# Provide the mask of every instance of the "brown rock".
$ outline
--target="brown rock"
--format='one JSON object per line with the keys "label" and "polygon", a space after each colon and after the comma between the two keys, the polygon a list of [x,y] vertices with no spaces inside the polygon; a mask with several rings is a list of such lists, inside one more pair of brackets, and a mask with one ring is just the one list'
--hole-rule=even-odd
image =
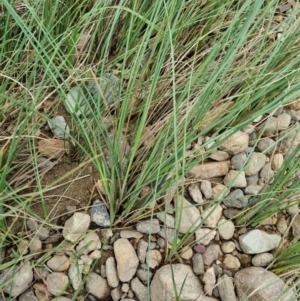
{"label": "brown rock", "polygon": [[217,177],[224,176],[229,172],[230,166],[230,161],[224,161],[220,162],[214,162],[204,163],[200,165],[198,165],[191,169],[190,174],[195,177],[204,180]]}
{"label": "brown rock", "polygon": [[38,149],[41,155],[47,157],[59,158],[63,156],[67,151],[68,147],[68,143],[69,142],[56,139],[43,139],[45,140],[40,140],[38,143]]}

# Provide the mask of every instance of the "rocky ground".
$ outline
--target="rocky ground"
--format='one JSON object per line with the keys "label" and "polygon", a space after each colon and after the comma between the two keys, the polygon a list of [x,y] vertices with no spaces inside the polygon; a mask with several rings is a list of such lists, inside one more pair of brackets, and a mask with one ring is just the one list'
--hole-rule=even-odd
{"label": "rocky ground", "polygon": [[[235,226],[235,217],[268,184],[284,162],[285,156],[300,143],[300,134],[296,133],[277,143],[276,140],[283,136],[286,130],[297,125],[300,118],[300,101],[283,110],[278,110],[274,116],[262,116],[245,129],[236,133],[211,154],[210,158],[192,169],[187,177],[194,182],[188,186],[185,195],[175,195],[176,187],[170,187],[166,197],[167,211],[156,210],[152,219],[141,220],[133,228],[121,230],[110,230],[109,212],[104,204],[99,200],[94,201],[89,213],[79,212],[72,212],[72,208],[62,230],[53,231],[32,220],[27,220],[28,236],[18,247],[24,257],[23,264],[3,271],[0,278],[4,301],[9,296],[20,301],[51,300],[70,301],[74,296],[74,291],[78,291],[77,300],[136,300],[143,301],[149,298],[153,301],[175,300],[175,290],[181,300],[211,301],[215,300],[230,301],[247,299],[252,301],[269,300],[297,300],[296,293],[286,283],[273,273],[265,269],[274,259],[273,252],[284,241],[291,240],[300,234],[299,208],[297,204],[291,206],[285,211],[266,219],[255,229]],[[172,264],[166,263],[166,255],[175,239],[175,233],[178,229],[180,238],[192,231],[196,231],[175,255]],[[207,142],[207,148],[213,147],[214,141],[209,137],[202,137],[192,148]],[[182,208],[181,221],[173,208],[176,203],[177,208]],[[35,254],[35,260],[27,261],[25,254],[30,253]],[[6,256],[4,250],[2,254],[2,262]],[[296,171],[295,178],[299,177]]]}

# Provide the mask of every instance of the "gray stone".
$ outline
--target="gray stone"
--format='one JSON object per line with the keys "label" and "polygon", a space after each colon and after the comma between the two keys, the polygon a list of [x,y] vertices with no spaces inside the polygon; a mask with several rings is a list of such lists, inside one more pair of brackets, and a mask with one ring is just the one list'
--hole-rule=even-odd
{"label": "gray stone", "polygon": [[262,153],[254,152],[252,153],[251,153],[249,157],[248,162],[245,169],[245,174],[248,176],[254,175],[256,174],[262,169],[266,162],[266,155]]}
{"label": "gray stone", "polygon": [[229,195],[223,200],[223,204],[228,207],[231,208],[244,208],[248,203],[248,198],[246,197],[241,189],[236,189],[229,193]]}
{"label": "gray stone", "polygon": [[211,207],[207,207],[203,212],[202,215],[203,221],[206,226],[210,228],[212,228],[216,227],[222,215],[223,208],[219,205],[212,205]]}
{"label": "gray stone", "polygon": [[101,244],[100,239],[97,233],[93,232],[89,232],[80,242],[76,248],[77,251],[79,251],[84,254],[87,254],[95,250],[99,250],[101,248]]}
{"label": "gray stone", "polygon": [[205,198],[206,199],[208,200],[212,198],[212,187],[211,182],[207,180],[203,180],[202,182],[201,180],[200,188]]}
{"label": "gray stone", "polygon": [[230,254],[226,254],[223,260],[223,268],[233,272],[235,272],[239,270],[241,266],[240,262],[238,258]]}
{"label": "gray stone", "polygon": [[230,170],[228,174],[225,176],[224,180],[224,184],[233,188],[244,188],[247,186],[247,182],[245,177],[245,173],[244,171],[240,171]]}
{"label": "gray stone", "polygon": [[95,222],[98,226],[103,227],[109,227],[111,224],[110,220],[110,216],[107,209],[105,205],[102,201],[98,200],[95,200],[91,208],[91,221]]}
{"label": "gray stone", "polygon": [[213,240],[216,235],[217,232],[208,228],[199,228],[195,233],[196,238],[196,242],[199,244],[201,243],[203,245],[207,245]]}
{"label": "gray stone", "polygon": [[68,276],[61,272],[55,272],[47,275],[47,288],[50,293],[55,296],[57,296],[62,294],[65,292],[68,285],[69,279],[68,281]]}
{"label": "gray stone", "polygon": [[250,184],[252,185],[247,186],[244,191],[245,191],[245,194],[250,195],[257,195],[263,187],[259,185],[255,184]]}
{"label": "gray stone", "polygon": [[265,154],[270,155],[273,153],[276,146],[276,143],[272,138],[266,137],[267,138],[263,138],[258,142],[257,147],[259,150],[261,152]]}
{"label": "gray stone", "polygon": [[74,264],[72,263],[68,271],[68,275],[71,283],[74,289],[76,290],[79,288],[82,281],[82,278],[83,264],[80,264],[78,261],[78,264]]}
{"label": "gray stone", "polygon": [[106,298],[110,296],[110,288],[107,282],[104,278],[97,274],[93,272],[92,272],[88,278],[86,284],[86,288],[87,292],[91,294],[100,299],[102,298]]}
{"label": "gray stone", "polygon": [[216,150],[214,150],[209,157],[211,159],[217,161],[224,161],[229,159],[230,157],[228,153],[224,151]]}
{"label": "gray stone", "polygon": [[49,128],[53,133],[54,137],[58,139],[65,140],[70,138],[70,130],[63,116],[55,116],[55,117],[49,120],[48,123]]}
{"label": "gray stone", "polygon": [[245,153],[243,152],[241,153],[239,153],[235,155],[231,158],[231,165],[237,170],[241,170],[244,166],[246,162],[247,157]]}
{"label": "gray stone", "polygon": [[292,290],[285,285],[284,281],[274,274],[260,267],[248,267],[237,272],[234,277],[237,293],[239,300],[258,301],[269,301],[273,300],[288,301],[296,301],[297,299]]}
{"label": "gray stone", "polygon": [[291,117],[289,114],[285,113],[278,115],[278,118],[270,116],[261,126],[263,136],[272,136],[277,133],[278,133],[278,131],[286,129],[289,125],[291,121]]}
{"label": "gray stone", "polygon": [[27,290],[23,293],[20,295],[18,300],[21,301],[38,301],[38,299],[34,294],[34,293],[32,289],[29,289]]}
{"label": "gray stone", "polygon": [[220,235],[221,238],[227,240],[231,239],[233,237],[235,229],[234,223],[233,222],[229,220],[221,219],[218,223],[218,231]]}
{"label": "gray stone", "polygon": [[229,172],[230,166],[230,161],[224,161],[220,162],[216,162],[200,163],[202,164],[196,166],[191,169],[190,173],[194,178],[205,180],[217,177],[224,176]]}
{"label": "gray stone", "polygon": [[29,245],[30,253],[32,254],[36,254],[38,256],[42,249],[42,243],[38,237],[36,237],[38,236],[34,237],[31,241]]}
{"label": "gray stone", "polygon": [[260,172],[260,177],[264,179],[264,183],[268,183],[273,177],[275,173],[274,172],[271,167],[271,163],[266,163]]}
{"label": "gray stone", "polygon": [[139,263],[139,260],[132,245],[131,244],[127,239],[121,238],[114,243],[114,252],[117,263],[117,267],[119,279],[123,282],[127,282],[131,280],[135,274]]}
{"label": "gray stone", "polygon": [[250,231],[243,235],[239,236],[239,243],[244,253],[249,254],[258,254],[270,251],[278,247],[282,237],[276,234],[269,234],[263,231],[256,229]]}
{"label": "gray stone", "polygon": [[250,176],[246,176],[247,185],[249,186],[250,185],[257,185],[258,183],[259,178],[258,176],[258,172],[257,174]]}
{"label": "gray stone", "polygon": [[156,217],[168,227],[173,228],[175,228],[175,218],[171,215],[164,212],[158,212],[156,215]]}
{"label": "gray stone", "polygon": [[226,275],[224,275],[218,279],[217,286],[219,291],[220,297],[222,301],[237,301],[237,298],[235,292],[232,278],[231,278]]}
{"label": "gray stone", "polygon": [[212,263],[217,260],[220,255],[222,255],[222,253],[219,245],[217,244],[213,244],[208,246],[204,254],[202,255],[204,264],[208,266],[211,266]]}
{"label": "gray stone", "polygon": [[203,199],[202,194],[200,190],[199,184],[197,183],[193,183],[195,184],[190,184],[188,188],[189,193],[194,202],[198,204],[203,204]]}
{"label": "gray stone", "polygon": [[240,131],[237,131],[237,132],[230,136],[228,140],[223,143],[219,148],[233,155],[243,152],[248,146],[249,142],[249,135]]}
{"label": "gray stone", "polygon": [[223,210],[223,214],[226,218],[231,219],[235,218],[236,217],[241,213],[241,210],[236,209],[232,208],[227,209]]}
{"label": "gray stone", "polygon": [[263,267],[268,265],[273,261],[274,257],[271,253],[261,253],[263,254],[258,254],[254,256],[253,255],[252,261],[252,265],[258,267]]}
{"label": "gray stone", "polygon": [[79,238],[80,237],[85,234],[90,224],[90,216],[87,214],[82,213],[78,212],[75,212],[73,216],[66,221],[63,230],[63,237],[67,240],[72,242],[76,242]]}
{"label": "gray stone", "polygon": [[109,286],[115,288],[119,285],[119,280],[117,272],[116,263],[115,258],[113,257],[108,257],[106,261],[106,275]]}
{"label": "gray stone", "polygon": [[[165,229],[161,229],[158,233],[158,235],[165,239],[171,244],[173,244],[175,239],[176,239],[175,236],[175,229],[166,227]],[[177,238],[177,243],[179,242],[179,238]]]}
{"label": "gray stone", "polygon": [[216,283],[216,276],[213,267],[209,267],[205,272],[203,276],[203,282],[205,283],[204,287],[204,291],[207,295],[211,296],[212,294],[213,289]]}
{"label": "gray stone", "polygon": [[147,269],[139,268],[137,271],[137,276],[141,281],[146,282],[147,282],[149,278],[150,279],[152,278],[153,274],[150,270],[148,271]]}
{"label": "gray stone", "polygon": [[177,196],[177,211],[176,213],[177,215],[175,223],[177,223],[178,228],[180,233],[185,233],[194,231],[200,224],[201,223],[201,219],[200,214],[197,208],[189,202],[183,197],[181,196]]}
{"label": "gray stone", "polygon": [[162,267],[158,270],[156,272],[151,283],[151,300],[160,301],[171,300],[175,300],[175,294],[174,285],[179,293],[180,290],[180,298],[187,300],[200,300],[200,297],[204,295],[203,289],[198,277],[196,277],[192,270],[190,266],[185,265],[181,264],[167,264]]}
{"label": "gray stone", "polygon": [[139,301],[147,301],[147,287],[141,283],[139,279],[136,277],[132,279],[131,284],[131,288],[135,294],[135,295]]}
{"label": "gray stone", "polygon": [[26,222],[27,225],[30,230],[32,231],[42,240],[47,239],[45,238],[49,237],[49,229],[46,228],[42,226],[38,225],[37,221],[33,219],[28,219]]}
{"label": "gray stone", "polygon": [[146,240],[140,239],[142,240],[139,240],[137,247],[137,255],[141,263],[144,263],[146,258],[146,254],[148,247],[148,242],[144,241]]}
{"label": "gray stone", "polygon": [[202,255],[198,253],[196,253],[192,258],[192,264],[193,270],[196,275],[200,275],[204,274],[204,263]]}
{"label": "gray stone", "polygon": [[47,265],[52,271],[57,272],[62,272],[68,270],[70,265],[69,261],[67,256],[63,255],[56,255],[51,258],[51,259],[47,261]]}
{"label": "gray stone", "polygon": [[72,87],[67,95],[64,103],[67,110],[71,115],[76,114],[77,116],[81,116],[84,113],[90,113],[90,110],[87,111],[87,107],[85,103],[84,102],[85,100],[82,89],[81,89],[78,87]]}
{"label": "gray stone", "polygon": [[159,232],[160,230],[159,220],[157,219],[153,219],[151,220],[147,220],[139,221],[136,226],[137,231],[142,232],[140,233],[150,234],[150,233],[154,234]]}
{"label": "gray stone", "polygon": [[12,297],[16,297],[18,296],[23,292],[27,290],[31,284],[33,280],[33,271],[31,265],[29,261],[26,262],[19,266],[14,266],[10,268],[6,269],[2,271],[2,274],[0,274],[0,286],[3,291],[7,293]]}

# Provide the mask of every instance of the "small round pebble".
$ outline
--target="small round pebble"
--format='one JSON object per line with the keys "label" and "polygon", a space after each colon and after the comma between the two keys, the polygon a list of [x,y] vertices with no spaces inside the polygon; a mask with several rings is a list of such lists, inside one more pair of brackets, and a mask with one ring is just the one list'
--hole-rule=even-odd
{"label": "small round pebble", "polygon": [[263,254],[258,254],[253,257],[251,262],[252,262],[253,265],[257,267],[264,267],[271,263],[274,257],[271,253],[261,253]]}
{"label": "small round pebble", "polygon": [[235,243],[231,241],[227,241],[225,242],[221,245],[221,249],[223,252],[228,254],[233,252],[235,249]]}
{"label": "small round pebble", "polygon": [[230,254],[226,254],[223,261],[223,265],[224,269],[226,269],[234,272],[239,270],[237,269],[239,269],[241,265],[239,259],[235,257]]}
{"label": "small round pebble", "polygon": [[198,244],[200,245],[195,245],[194,247],[194,251],[198,253],[203,254],[205,253],[206,249],[204,245]]}

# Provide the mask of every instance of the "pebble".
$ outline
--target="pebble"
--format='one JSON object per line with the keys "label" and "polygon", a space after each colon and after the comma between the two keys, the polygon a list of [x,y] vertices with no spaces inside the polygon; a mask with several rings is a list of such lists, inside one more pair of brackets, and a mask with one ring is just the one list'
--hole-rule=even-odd
{"label": "pebble", "polygon": [[228,240],[232,238],[234,234],[235,226],[233,222],[229,220],[221,219],[218,223],[218,231],[220,235],[220,237],[226,240]]}
{"label": "pebble", "polygon": [[235,292],[232,278],[231,278],[226,275],[224,275],[218,279],[217,285],[221,299],[223,301],[237,301],[237,298]]}
{"label": "pebble", "polygon": [[153,234],[158,233],[160,230],[159,220],[157,219],[153,219],[151,220],[147,220],[139,221],[136,226],[137,231],[142,232],[140,233],[151,234],[149,233]]}
{"label": "pebble", "polygon": [[202,255],[198,253],[195,253],[192,258],[192,262],[193,272],[197,275],[203,275],[204,273],[204,263]]}
{"label": "pebble", "polygon": [[131,288],[138,300],[144,300],[146,301],[147,299],[148,294],[147,293],[147,287],[141,283],[141,281],[136,277],[132,279],[131,284]]}
{"label": "pebble", "polygon": [[245,175],[250,176],[257,174],[263,167],[265,165],[266,161],[267,158],[265,154],[256,152],[252,152],[249,157],[248,162],[245,168]]}
{"label": "pebble", "polygon": [[225,209],[223,212],[223,214],[226,218],[231,219],[232,219],[239,215],[241,212],[240,210],[232,208],[228,208],[230,209]]}
{"label": "pebble", "polygon": [[78,87],[75,87],[71,88],[65,99],[65,101],[64,103],[67,110],[71,115],[76,114],[77,116],[81,116],[83,113],[87,113],[86,110],[87,105],[84,105],[84,99],[85,99],[82,91],[83,90]]}
{"label": "pebble", "polygon": [[110,293],[111,297],[113,301],[117,301],[121,300],[122,296],[122,292],[120,287],[119,287],[112,289]]}
{"label": "pebble", "polygon": [[151,279],[153,275],[153,273],[152,272],[142,268],[139,268],[137,271],[137,276],[141,281],[146,282],[149,280],[147,279]]}
{"label": "pebble", "polygon": [[106,261],[106,276],[109,286],[115,288],[119,285],[119,280],[117,272],[116,263],[115,258],[113,257],[108,257]]}
{"label": "pebble", "polygon": [[224,176],[229,172],[230,166],[230,161],[223,161],[221,162],[213,162],[203,163],[194,167],[190,170],[190,174],[195,178],[205,180],[222,176]]}
{"label": "pebble", "polygon": [[62,272],[68,270],[70,265],[69,261],[67,256],[63,255],[56,255],[51,258],[51,259],[47,261],[47,265],[52,271],[57,272]]}
{"label": "pebble", "polygon": [[263,254],[258,254],[252,257],[252,261],[251,261],[253,266],[259,267],[263,267],[268,265],[273,261],[274,257],[271,253],[261,253]]}
{"label": "pebble", "polygon": [[36,254],[38,256],[42,249],[42,243],[38,237],[33,237],[35,238],[32,238],[29,245],[29,249],[31,254]]}
{"label": "pebble", "polygon": [[92,272],[88,278],[86,282],[86,288],[87,292],[93,295],[99,299],[104,298],[106,298],[110,296],[110,290],[111,290],[106,280],[101,276],[93,272]]}
{"label": "pebble", "polygon": [[63,116],[55,116],[55,117],[49,120],[48,122],[48,126],[51,131],[52,131],[55,138],[63,140],[69,139],[70,135],[70,130]]}
{"label": "pebble", "polygon": [[235,168],[233,169],[240,170],[244,167],[244,166],[246,162],[247,157],[245,152],[240,152],[242,153],[239,153],[235,155],[231,158],[231,165]]}
{"label": "pebble", "polygon": [[158,212],[156,215],[156,217],[168,227],[173,228],[175,228],[175,218],[171,215],[164,212]]}
{"label": "pebble", "polygon": [[140,239],[137,245],[137,255],[141,263],[144,263],[146,258],[146,254],[148,247],[148,242],[145,242],[147,241],[141,239],[141,241]]}
{"label": "pebble", "polygon": [[259,180],[258,174],[257,172],[257,174],[250,176],[246,176],[247,184],[248,186],[253,185],[257,185],[258,183],[258,178]]}
{"label": "pebble", "polygon": [[242,152],[248,147],[249,141],[249,135],[240,131],[238,131],[235,133],[226,141],[219,147],[220,149],[225,151],[232,155],[234,155]]}
{"label": "pebble", "polygon": [[38,150],[42,157],[43,156],[49,158],[53,158],[58,159],[62,157],[67,151],[68,149],[68,145],[69,145],[67,141],[63,141],[56,139],[43,139],[38,141]]}
{"label": "pebble", "polygon": [[180,254],[181,258],[185,260],[188,260],[192,258],[193,254],[193,250],[188,246],[184,246],[181,251]]}
{"label": "pebble", "polygon": [[84,234],[85,234],[90,224],[90,216],[87,214],[81,213],[79,212],[75,212],[73,216],[66,221],[63,230],[63,237],[67,240],[71,242],[75,242]]}
{"label": "pebble", "polygon": [[115,258],[117,262],[117,267],[119,279],[123,282],[127,282],[131,280],[135,274],[139,263],[139,260],[132,245],[131,244],[128,240],[124,238],[121,238],[116,241],[115,241],[113,246],[114,250]]}
{"label": "pebble", "polygon": [[276,142],[272,138],[266,137],[264,138],[263,138],[258,142],[257,147],[259,151],[265,154],[270,155],[273,153],[276,146]]}
{"label": "pebble", "polygon": [[248,185],[245,189],[244,192],[245,190],[245,194],[250,195],[257,195],[263,187],[259,185],[255,184],[250,184],[252,185]]}
{"label": "pebble", "polygon": [[221,249],[223,253],[232,253],[235,249],[235,243],[231,241],[227,241],[225,242],[221,245]]}
{"label": "pebble", "polygon": [[207,247],[205,253],[202,255],[204,264],[208,266],[211,266],[212,263],[218,259],[219,255],[223,254],[222,253],[219,245],[217,244],[212,244]]}
{"label": "pebble", "polygon": [[121,230],[120,233],[120,237],[122,238],[131,239],[129,238],[134,238],[139,239],[143,237],[143,234],[135,230]]}
{"label": "pebble", "polygon": [[201,180],[200,188],[205,198],[206,199],[208,200],[212,198],[212,187],[211,182],[207,180],[203,180],[202,182]]}
{"label": "pebble", "polygon": [[247,185],[247,183],[244,171],[240,171],[230,170],[228,174],[225,176],[224,180],[224,184],[232,188],[245,188]]}
{"label": "pebble", "polygon": [[49,229],[44,227],[40,225],[38,225],[37,221],[32,219],[27,219],[26,224],[30,230],[34,232],[41,240],[45,240],[48,236],[49,237],[50,230]]}
{"label": "pebble", "polygon": [[151,283],[150,291],[151,295],[151,300],[160,301],[165,301],[166,297],[170,300],[174,300],[176,299],[174,287],[180,288],[180,299],[185,300],[195,300],[200,299],[200,297],[204,295],[204,292],[201,284],[197,276],[193,272],[190,266],[182,264],[167,264],[158,269],[155,274]]}
{"label": "pebble", "polygon": [[189,185],[188,188],[189,193],[194,202],[198,204],[203,204],[203,199],[202,194],[200,190],[199,184],[197,183],[196,183]]}
{"label": "pebble", "polygon": [[235,274],[234,279],[236,289],[239,300],[247,299],[248,296],[255,292],[255,300],[271,300],[290,301],[294,301],[298,300],[291,289],[284,293],[286,288],[284,281],[277,276],[275,274],[260,267],[249,267],[239,271]]}
{"label": "pebble", "polygon": [[68,276],[61,272],[55,272],[47,275],[47,288],[49,292],[53,295],[57,296],[63,294],[65,291],[68,285],[69,280],[68,277]]}
{"label": "pebble", "polygon": [[248,203],[248,199],[244,194],[244,192],[240,189],[236,189],[234,190],[228,194],[228,196],[223,200],[223,204],[228,207],[231,208],[244,208]]}
{"label": "pebble", "polygon": [[219,205],[212,205],[212,206],[207,208],[203,211],[202,216],[203,222],[207,227],[212,228],[216,227],[222,215],[223,208]]}
{"label": "pebble", "polygon": [[153,269],[157,267],[161,262],[162,261],[162,257],[161,253],[157,250],[150,250],[147,252],[146,261],[147,263],[151,269]]}
{"label": "pebble", "polygon": [[195,232],[196,240],[198,244],[207,245],[215,238],[217,232],[208,228],[200,228]]}
{"label": "pebble", "polygon": [[274,172],[271,167],[271,163],[266,163],[260,172],[260,177],[265,179],[265,183],[268,183],[273,177],[275,173]]}
{"label": "pebble", "polygon": [[211,159],[217,161],[224,161],[229,159],[230,157],[230,156],[227,152],[218,150],[214,150],[209,157]]}
{"label": "pebble", "polygon": [[204,287],[204,291],[207,295],[211,296],[212,294],[213,289],[216,283],[216,276],[213,267],[209,267],[205,272],[203,276],[203,282],[205,283]]}
{"label": "pebble", "polygon": [[287,229],[288,225],[286,219],[283,217],[282,217],[278,219],[276,226],[278,231],[282,234],[284,234]]}
{"label": "pebble", "polygon": [[243,235],[239,236],[239,243],[244,253],[249,254],[258,254],[262,253],[267,252],[276,248],[279,244],[281,240],[281,236],[276,234],[269,234],[263,231],[256,229],[250,231]]}
{"label": "pebble", "polygon": [[[38,299],[34,294],[33,290],[31,289],[26,290],[24,293],[23,293],[20,295],[18,300],[21,301],[38,301]],[[0,298],[1,301],[4,300]]]}
{"label": "pebble", "polygon": [[[158,235],[165,239],[171,244],[174,242],[175,236],[175,230],[172,228],[170,228],[166,227],[165,229],[161,229],[158,233]],[[179,238],[177,238],[177,242],[179,242]]]}
{"label": "pebble", "polygon": [[239,270],[241,266],[240,262],[237,257],[234,256],[230,254],[226,254],[223,260],[223,268],[233,272],[235,272]]}
{"label": "pebble", "polygon": [[110,220],[110,216],[107,209],[105,205],[102,201],[98,200],[95,200],[92,205],[90,215],[91,213],[91,221],[96,223],[98,226],[103,227],[109,227],[111,224]]}
{"label": "pebble", "polygon": [[74,289],[76,290],[79,288],[82,281],[82,274],[83,268],[84,266],[78,260],[77,264],[71,264],[69,269],[68,271],[68,275],[71,283]]}
{"label": "pebble", "polygon": [[84,254],[87,254],[95,250],[99,250],[101,248],[101,244],[100,239],[97,233],[93,232],[90,232],[81,240],[76,248],[77,251],[79,251]]}
{"label": "pebble", "polygon": [[33,272],[30,261],[26,261],[25,263],[16,268],[17,267],[8,268],[2,271],[0,275],[0,279],[1,289],[5,292],[11,295],[11,297],[16,297],[18,296],[27,289],[31,285],[33,278]]}
{"label": "pebble", "polygon": [[224,185],[222,184],[216,184],[212,189],[212,196],[215,201],[218,201],[222,199],[228,195],[230,191],[231,190]]}
{"label": "pebble", "polygon": [[294,217],[291,223],[292,229],[292,233],[294,238],[299,237],[300,235],[300,215],[298,215]]}
{"label": "pebble", "polygon": [[283,155],[281,154],[275,154],[272,159],[271,162],[271,166],[272,170],[277,171],[282,167],[284,160]]}

